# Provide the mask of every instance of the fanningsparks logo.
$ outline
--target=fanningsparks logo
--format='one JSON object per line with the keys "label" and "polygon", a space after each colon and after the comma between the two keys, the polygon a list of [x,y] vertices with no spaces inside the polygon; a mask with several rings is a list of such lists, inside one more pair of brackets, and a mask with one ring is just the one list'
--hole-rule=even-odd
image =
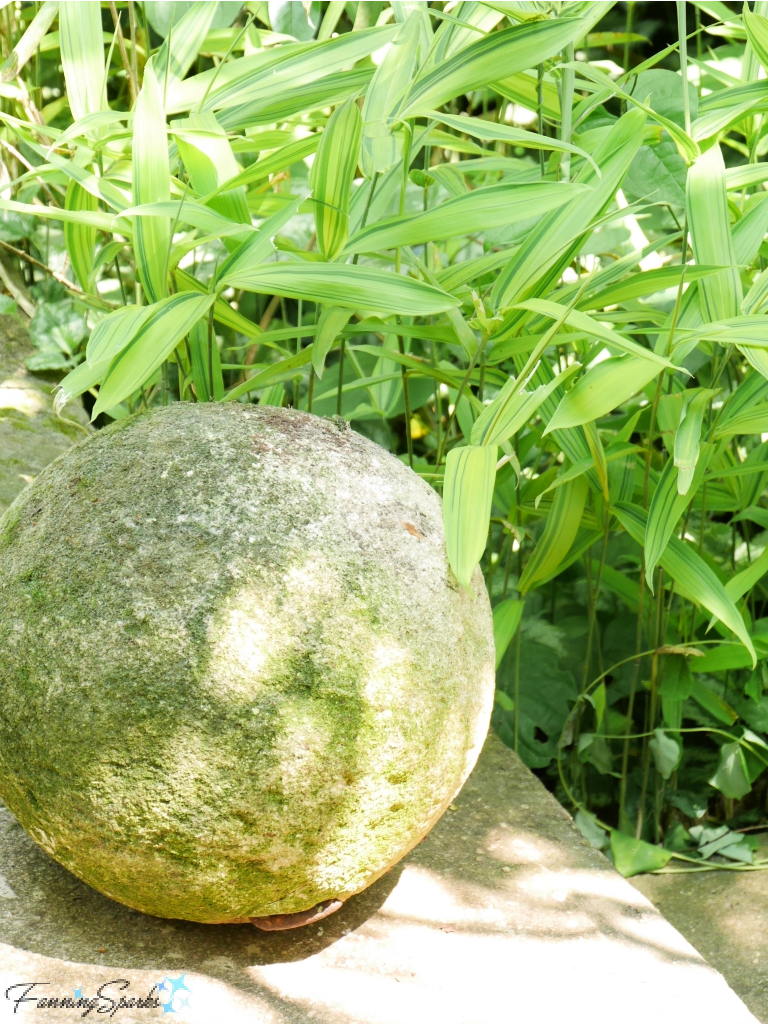
{"label": "fanningsparks logo", "polygon": [[93,1014],[108,1018],[115,1018],[121,1010],[149,1010],[161,1008],[163,1016],[169,1013],[181,1013],[188,1007],[191,991],[185,983],[186,974],[176,978],[165,977],[153,986],[146,996],[130,996],[126,994],[131,984],[128,979],[115,979],[101,985],[93,996],[84,995],[82,985],[73,991],[73,996],[57,996],[43,990],[51,986],[49,982],[21,982],[10,986],[5,992],[5,999],[14,1003],[13,1014],[19,1013],[21,1008],[28,1010],[72,1009],[79,1011],[79,1017],[86,1018]]}

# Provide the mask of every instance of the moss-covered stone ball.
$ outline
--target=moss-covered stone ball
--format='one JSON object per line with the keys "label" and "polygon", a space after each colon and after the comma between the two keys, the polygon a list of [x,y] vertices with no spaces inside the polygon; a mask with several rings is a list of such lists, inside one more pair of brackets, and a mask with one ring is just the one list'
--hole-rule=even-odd
{"label": "moss-covered stone ball", "polygon": [[300,912],[334,897],[343,900],[373,882],[423,837],[454,798],[475,762],[489,722],[495,681],[490,604],[478,569],[471,595],[458,585],[446,561],[439,497],[410,468],[344,424],[289,410],[233,404],[178,404],[123,420],[77,445],[41,472],[0,521],[0,795],[27,831],[51,856],[99,891],[145,913],[208,923]]}

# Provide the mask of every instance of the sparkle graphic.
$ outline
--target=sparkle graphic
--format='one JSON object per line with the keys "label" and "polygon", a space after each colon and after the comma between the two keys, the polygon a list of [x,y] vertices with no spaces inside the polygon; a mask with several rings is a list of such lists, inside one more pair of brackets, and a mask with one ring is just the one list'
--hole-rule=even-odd
{"label": "sparkle graphic", "polygon": [[82,987],[73,990],[74,992],[75,999],[79,999],[83,998]]}
{"label": "sparkle graphic", "polygon": [[166,977],[158,984],[157,989],[158,999],[163,1009],[163,1016],[167,1013],[176,1013],[188,1006],[189,1002],[190,989],[184,983],[185,973],[178,978],[174,979]]}

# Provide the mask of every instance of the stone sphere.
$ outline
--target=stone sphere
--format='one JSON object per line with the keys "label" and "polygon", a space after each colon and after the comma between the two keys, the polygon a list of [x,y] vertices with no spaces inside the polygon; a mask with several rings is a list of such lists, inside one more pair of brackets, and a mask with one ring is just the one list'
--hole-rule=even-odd
{"label": "stone sphere", "polygon": [[450,804],[476,761],[488,727],[494,691],[494,651],[489,601],[479,569],[470,594],[456,582],[445,555],[440,499],[411,469],[342,422],[272,407],[182,403],[122,420],[71,448],[41,473],[0,519],[0,795],[25,829],[52,857],[103,894],[148,914],[212,923],[299,912],[361,891],[416,845]]}

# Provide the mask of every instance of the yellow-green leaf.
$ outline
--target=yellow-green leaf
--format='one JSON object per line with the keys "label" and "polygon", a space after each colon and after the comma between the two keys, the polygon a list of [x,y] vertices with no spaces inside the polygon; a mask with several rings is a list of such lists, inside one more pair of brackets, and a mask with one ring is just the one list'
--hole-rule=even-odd
{"label": "yellow-green leaf", "polygon": [[105,97],[104,47],[100,4],[87,0],[69,0],[60,4],[59,15],[61,57],[70,109],[75,120],[103,109]]}
{"label": "yellow-green leaf", "polygon": [[438,289],[406,276],[367,266],[312,263],[280,262],[237,267],[220,278],[221,284],[265,294],[276,294],[333,305],[345,305],[349,308],[418,315],[430,315],[451,309],[459,304],[457,299]]}
{"label": "yellow-green leaf", "polygon": [[[91,278],[94,268],[96,240],[96,229],[91,225],[68,221],[64,221],[65,243],[71,264],[81,288],[87,292],[91,290]],[[98,200],[73,180],[70,180],[65,197],[65,208],[70,211],[81,211],[96,212],[98,208]]]}
{"label": "yellow-green leaf", "polygon": [[318,378],[322,378],[326,358],[334,343],[343,328],[347,325],[352,314],[352,309],[336,306],[330,306],[323,310],[318,324],[316,337],[313,346],[312,361],[314,370]]}
{"label": "yellow-green leaf", "polygon": [[328,261],[338,258],[347,240],[349,225],[349,207],[351,188],[358,160],[362,127],[360,111],[355,101],[351,98],[334,111],[322,135],[312,168],[311,181],[318,249]]}
{"label": "yellow-green leaf", "polygon": [[686,191],[688,222],[697,263],[725,266],[723,271],[703,278],[698,285],[701,302],[701,311],[706,322],[739,316],[742,290],[729,220],[724,164],[719,146],[715,145],[700,156],[689,170]]}
{"label": "yellow-green leaf", "polygon": [[428,110],[435,109],[459,94],[470,92],[498,79],[507,78],[537,65],[557,53],[583,33],[587,23],[581,19],[559,17],[515,26],[480,37],[452,56],[418,75],[404,101],[399,115],[403,118],[418,116]]}
{"label": "yellow-green leaf", "polygon": [[443,513],[446,545],[449,562],[459,582],[468,590],[486,544],[495,477],[497,446],[470,446],[451,449],[446,460],[443,496]]}
{"label": "yellow-green leaf", "polygon": [[149,307],[146,315],[134,321],[125,320],[126,336],[119,352],[112,362],[101,386],[98,399],[92,411],[92,419],[104,410],[114,407],[139,389],[175,348],[178,343],[207,312],[215,298],[213,293],[202,295],[186,292],[170,296]]}
{"label": "yellow-green leaf", "polygon": [[[135,206],[168,201],[170,197],[170,173],[168,157],[166,125],[161,91],[150,62],[145,68],[143,85],[136,103],[133,142],[133,200]],[[149,300],[156,303],[167,294],[167,264],[171,241],[171,218],[160,216],[133,218],[135,253],[139,277]]]}
{"label": "yellow-green leaf", "polygon": [[585,191],[584,186],[568,183],[547,182],[526,184],[504,182],[494,185],[486,186],[449,200],[420,214],[404,217],[395,217],[380,221],[355,233],[346,248],[345,253],[361,252],[421,244],[427,241],[477,232],[530,219],[560,207]]}
{"label": "yellow-green leaf", "polygon": [[493,627],[496,658],[495,662],[498,667],[520,622],[525,602],[518,599],[506,599],[498,604],[493,610]]}
{"label": "yellow-green leaf", "polygon": [[588,370],[564,396],[547,426],[545,433],[577,426],[602,417],[621,405],[645,386],[660,372],[660,367],[649,359],[633,356],[621,356],[604,360]]}
{"label": "yellow-green leaf", "polygon": [[518,590],[524,594],[537,583],[548,580],[566,558],[578,531],[588,491],[588,486],[584,476],[579,476],[556,490],[551,510],[546,520],[544,528],[533,552],[518,583]]}
{"label": "yellow-green leaf", "polygon": [[[663,568],[697,601],[734,633],[749,651],[754,666],[756,662],[755,650],[743,620],[729,594],[710,568],[692,547],[672,535],[659,561]],[[647,527],[647,517],[645,512],[636,506],[617,501],[612,510],[631,537],[642,546],[645,542]]]}

